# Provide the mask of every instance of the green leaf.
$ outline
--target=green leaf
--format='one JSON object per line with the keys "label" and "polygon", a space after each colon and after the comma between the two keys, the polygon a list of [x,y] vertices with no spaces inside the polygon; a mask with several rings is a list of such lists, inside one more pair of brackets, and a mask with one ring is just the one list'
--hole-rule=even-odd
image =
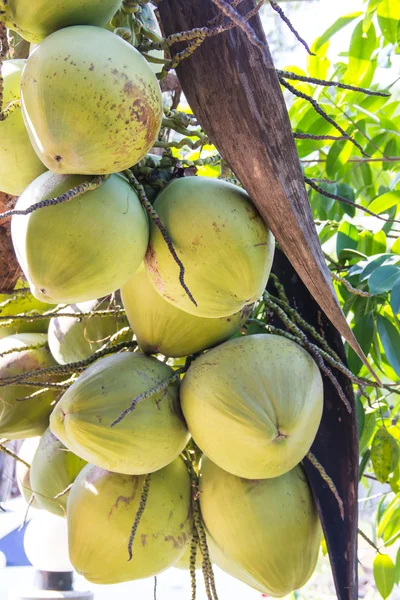
{"label": "green leaf", "polygon": [[364,408],[360,398],[356,398],[356,416],[358,433],[358,437],[360,438],[362,434],[364,427],[365,421],[365,417]]}
{"label": "green leaf", "polygon": [[348,249],[357,249],[358,245],[359,234],[357,228],[349,222],[345,221],[339,226],[336,244],[336,252],[340,261],[342,251]]}
{"label": "green leaf", "polygon": [[316,53],[317,51],[325,45],[328,40],[339,31],[363,14],[362,11],[360,11],[347,15],[343,16],[338,19],[314,42],[314,49]]}
{"label": "green leaf", "polygon": [[386,292],[391,291],[396,282],[400,280],[400,266],[394,265],[389,265],[385,266],[382,266],[376,269],[371,275],[368,280],[368,283],[371,293],[375,295]]}
{"label": "green leaf", "polygon": [[[357,319],[352,330],[365,355],[368,356],[373,339],[374,329],[374,321],[372,313],[369,313]],[[348,362],[350,370],[357,375],[362,367],[362,361],[350,347],[348,347]]]}
{"label": "green leaf", "polygon": [[390,321],[385,317],[378,315],[377,322],[379,335],[387,358],[391,366],[400,378],[400,335],[398,331]]}
{"label": "green leaf", "polygon": [[329,178],[333,179],[337,177],[342,175],[343,168],[348,166],[348,160],[354,151],[354,147],[352,143],[348,141],[338,141],[333,144],[330,149],[327,156],[326,165],[326,172]]}
{"label": "green leaf", "polygon": [[391,558],[387,555],[381,554],[377,554],[373,564],[373,570],[376,586],[380,594],[384,600],[391,594],[395,581],[395,566]]}
{"label": "green leaf", "polygon": [[384,36],[391,44],[396,44],[397,40],[397,30],[400,13],[400,0],[382,0],[377,10],[378,22]]}
{"label": "green leaf", "polygon": [[383,539],[386,545],[390,546],[400,536],[400,496],[398,493],[385,509],[379,521],[378,530],[378,536]]}
{"label": "green leaf", "polygon": [[368,279],[373,272],[378,268],[384,265],[388,265],[400,263],[400,257],[389,253],[379,255],[370,257],[366,263],[363,269],[360,273],[360,281],[364,281]]}
{"label": "green leaf", "polygon": [[370,412],[365,415],[365,419],[364,428],[362,435],[359,442],[359,451],[361,455],[370,445],[374,435],[376,424],[376,412]]}
{"label": "green leaf", "polygon": [[374,234],[368,230],[364,230],[359,234],[359,238],[358,251],[368,256],[372,256],[377,254],[384,253],[386,250],[387,245],[386,234],[382,229]]}
{"label": "green leaf", "polygon": [[392,246],[391,250],[392,252],[397,254],[400,255],[400,238],[396,240]]}
{"label": "green leaf", "polygon": [[400,547],[397,552],[396,562],[395,567],[395,582],[398,586],[400,582]]}
{"label": "green leaf", "polygon": [[400,280],[395,283],[395,284],[392,289],[391,294],[390,302],[393,313],[396,315],[400,313]]}
{"label": "green leaf", "polygon": [[377,40],[375,28],[373,22],[366,33],[363,32],[363,24],[361,21],[355,28],[352,35],[350,43],[348,69],[344,78],[346,82],[353,82],[353,85],[359,83],[359,84],[363,83],[371,68],[371,56],[377,45]]}
{"label": "green leaf", "polygon": [[392,191],[384,194],[373,200],[373,202],[368,205],[369,210],[375,213],[379,214],[386,211],[393,206],[400,205],[400,191]]}
{"label": "green leaf", "polygon": [[398,444],[391,434],[387,431],[386,427],[382,426],[378,430],[375,435],[372,443],[371,452],[371,459],[374,472],[377,478],[381,483],[385,483],[388,477],[397,466],[399,453]]}

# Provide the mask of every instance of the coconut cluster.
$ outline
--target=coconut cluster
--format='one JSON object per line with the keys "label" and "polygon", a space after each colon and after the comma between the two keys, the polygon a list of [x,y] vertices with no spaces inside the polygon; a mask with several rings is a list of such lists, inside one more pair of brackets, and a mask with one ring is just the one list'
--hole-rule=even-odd
{"label": "coconut cluster", "polygon": [[[70,559],[76,570],[95,583],[116,583],[155,575],[174,565],[189,568],[190,544],[198,532],[193,508],[199,501],[212,563],[266,594],[279,597],[305,584],[315,568],[321,536],[317,511],[301,463],[313,443],[323,411],[322,380],[317,366],[307,352],[290,340],[267,334],[244,336],[242,329],[267,283],[274,255],[274,238],[244,190],[225,181],[193,176],[175,179],[155,198],[153,208],[170,239],[168,245],[156,219],[150,219],[126,171],[145,157],[157,139],[162,121],[162,97],[157,78],[144,57],[131,45],[107,29],[106,24],[120,5],[119,1],[68,0],[56,9],[56,3],[17,1],[4,3],[5,24],[36,45],[27,60],[7,60],[2,67],[5,103],[20,102],[0,125],[0,190],[20,196],[15,209],[26,212],[12,217],[12,240],[31,293],[0,298],[0,311],[3,316],[42,311],[43,320],[15,322],[0,330],[0,390],[0,437],[26,440],[20,452],[26,464],[18,469],[18,482],[26,501],[68,519]],[[126,343],[123,350],[85,362],[115,340]],[[62,370],[53,367],[73,364],[77,368],[70,386],[62,384]],[[23,375],[40,369],[36,394]],[[125,312],[107,310],[120,300]],[[200,460],[190,466],[190,448]],[[65,195],[67,202],[50,202]]]}

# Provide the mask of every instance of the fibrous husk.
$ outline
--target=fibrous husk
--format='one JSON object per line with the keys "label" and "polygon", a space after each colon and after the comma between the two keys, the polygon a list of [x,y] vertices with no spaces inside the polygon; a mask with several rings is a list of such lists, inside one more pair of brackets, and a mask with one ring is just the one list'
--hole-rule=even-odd
{"label": "fibrous husk", "polygon": [[173,181],[156,199],[154,207],[171,238],[177,253],[185,268],[185,282],[196,302],[196,306],[182,287],[179,278],[179,270],[158,228],[151,223],[150,243],[145,260],[145,265],[153,286],[171,304],[193,315],[205,317],[221,317],[233,315],[259,298],[265,287],[269,275],[274,253],[274,239],[245,191],[238,187],[224,181],[200,177],[185,177]]}
{"label": "fibrous husk", "polygon": [[[24,399],[41,389],[21,384],[10,384],[0,386],[0,436],[9,439],[21,439],[41,435],[48,426],[49,416],[53,408],[53,404],[59,395],[59,390],[52,388],[29,399]],[[21,350],[28,346],[45,343],[47,339],[46,334],[30,333],[11,335],[0,340],[0,355],[14,348],[20,350],[3,356],[0,359],[0,378],[20,375],[38,369],[55,365],[56,364],[47,346],[29,350]],[[52,381],[51,376],[45,375],[34,379],[38,381]]]}
{"label": "fibrous husk", "polygon": [[280,477],[261,480],[246,480],[227,473],[206,457],[202,458],[200,480],[200,503],[211,559],[216,565],[243,582],[269,596],[282,597],[303,586],[311,576],[316,565],[322,535],[317,510],[302,467],[298,466]]}
{"label": "fibrous husk", "polygon": [[322,416],[323,400],[322,378],[315,362],[305,350],[295,343],[281,336],[260,334],[230,340],[197,358],[192,364],[184,378],[181,388],[182,409],[190,431],[195,441],[204,453],[220,467],[237,476],[252,479],[276,477],[290,470],[304,458],[314,439]]}
{"label": "fibrous husk", "polygon": [[[30,483],[34,494],[35,500],[39,507],[57,515],[62,516],[66,516],[66,506],[69,493],[68,488],[75,480],[77,476],[87,463],[70,451],[47,429],[41,438],[32,460],[30,472]],[[57,498],[58,494],[63,494]]]}
{"label": "fibrous husk", "polygon": [[154,144],[161,126],[162,114],[162,102],[161,91],[156,77],[146,60],[132,45],[105,29],[87,26],[76,26],[62,29],[50,35],[30,54],[21,82],[22,111],[31,141],[40,159],[52,172],[66,174],[106,174],[122,171],[138,163]]}
{"label": "fibrous husk", "polygon": [[252,306],[245,306],[240,312],[228,317],[214,318],[201,317],[187,313],[166,301],[154,288],[150,282],[147,271],[141,266],[121,290],[121,296],[126,313],[139,345],[142,350],[147,353],[160,353],[169,357],[183,357],[203,350],[224,341],[233,335],[246,321],[251,311]]}
{"label": "fibrous husk", "polygon": [[144,474],[155,471],[167,465],[178,456],[187,444],[189,436],[181,410],[178,396],[179,386],[177,382],[169,385],[167,389],[138,402],[133,411],[126,415],[118,424],[112,425],[137,396],[170,378],[175,373],[170,367],[154,358],[138,353],[122,353],[101,359],[89,367],[72,385],[65,393],[53,411],[50,421],[51,430],[68,448],[89,462],[111,471],[130,474]]}
{"label": "fibrous husk", "polygon": [[[17,257],[35,297],[43,302],[72,303],[96,299],[114,292],[128,280],[142,262],[148,244],[148,220],[137,196],[123,176],[113,175],[98,187],[61,204],[42,208],[24,216],[13,216],[11,229],[13,242]],[[19,198],[16,209],[25,209],[38,202],[57,197],[92,178],[79,175],[65,176],[46,172],[32,183]]]}
{"label": "fibrous husk", "polygon": [[151,475],[150,486],[146,506],[137,529],[132,549],[133,558],[129,562],[128,541],[139,505],[145,476],[123,475],[109,472],[88,464],[76,479],[69,496],[67,510],[69,547],[70,559],[76,570],[92,582],[99,584],[117,583],[154,576],[173,565],[183,554],[190,542],[192,533],[191,500],[191,489],[189,476],[182,458],[177,458],[171,464]]}

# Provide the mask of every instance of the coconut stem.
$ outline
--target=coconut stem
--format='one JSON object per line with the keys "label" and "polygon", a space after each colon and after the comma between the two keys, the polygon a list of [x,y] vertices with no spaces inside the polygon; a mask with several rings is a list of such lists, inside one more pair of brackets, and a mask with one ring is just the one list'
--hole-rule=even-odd
{"label": "coconut stem", "polygon": [[36,349],[48,347],[48,343],[46,342],[43,342],[39,343],[26,346],[16,348],[12,348],[9,350],[0,353],[0,358],[10,354],[28,351],[29,350],[36,350]]}
{"label": "coconut stem", "polygon": [[166,392],[169,386],[173,384],[174,382],[179,380],[181,374],[185,372],[184,368],[177,370],[172,376],[156,385],[150,389],[143,392],[135,397],[132,401],[129,407],[124,410],[116,420],[111,423],[110,427],[113,427],[119,423],[129,414],[135,409],[137,404],[142,401],[152,397],[161,392]]}
{"label": "coconut stem", "polygon": [[318,471],[323,479],[327,484],[329,488],[335,497],[337,501],[339,508],[341,519],[344,520],[344,507],[343,502],[335,485],[332,479],[328,475],[323,467],[319,462],[315,456],[310,452],[305,456]]}
{"label": "coconut stem", "polygon": [[129,557],[128,561],[131,561],[133,557],[132,549],[136,533],[142,516],[146,507],[148,497],[150,488],[151,478],[151,472],[144,477],[142,490],[139,507],[137,512],[135,518],[130,535],[128,543],[128,551]]}
{"label": "coconut stem", "polygon": [[13,452],[4,445],[5,444],[0,443],[0,451],[4,453],[17,461],[21,463],[29,469],[30,469],[30,464],[28,463],[17,455],[17,454]]}
{"label": "coconut stem", "polygon": [[190,560],[189,567],[190,571],[191,587],[191,600],[196,600],[196,564],[197,550],[199,541],[197,531],[198,530],[194,529],[193,536],[191,541],[190,552]]}
{"label": "coconut stem", "polygon": [[304,82],[326,87],[336,87],[342,89],[354,91],[363,93],[367,95],[383,97],[390,97],[390,93],[375,91],[350,85],[335,81],[329,80],[324,80],[320,79],[301,75],[291,72],[287,71],[277,70],[277,75],[286,79]]}
{"label": "coconut stem", "polygon": [[46,319],[53,317],[64,317],[77,319],[81,319],[85,317],[104,317],[116,315],[124,315],[126,314],[124,309],[111,309],[107,310],[103,310],[75,313],[65,313],[61,311],[50,311],[42,313],[34,313],[36,312],[14,315],[0,315],[0,327],[5,327],[10,325],[10,324],[27,321],[34,321]]}
{"label": "coconut stem", "polygon": [[303,45],[306,50],[311,56],[316,56],[310,49],[308,45],[305,41],[299,34],[292,24],[288,17],[284,13],[281,7],[273,0],[269,0],[272,9],[277,12],[282,21],[286,24],[289,29],[293,34],[298,41]]}
{"label": "coconut stem", "polygon": [[178,256],[168,233],[155,210],[148,199],[143,186],[139,182],[131,171],[128,170],[124,172],[132,187],[138,195],[141,203],[153,222],[159,230],[171,254],[179,268],[179,280],[182,287],[188,295],[188,296],[195,306],[198,305],[185,282],[185,269],[182,262]]}
{"label": "coconut stem", "polygon": [[87,192],[97,189],[110,175],[104,176],[96,176],[90,181],[84,182],[55,198],[41,201],[34,204],[23,210],[15,209],[4,212],[0,214],[0,220],[13,216],[25,216],[30,214],[39,209],[54,206],[69,201]]}

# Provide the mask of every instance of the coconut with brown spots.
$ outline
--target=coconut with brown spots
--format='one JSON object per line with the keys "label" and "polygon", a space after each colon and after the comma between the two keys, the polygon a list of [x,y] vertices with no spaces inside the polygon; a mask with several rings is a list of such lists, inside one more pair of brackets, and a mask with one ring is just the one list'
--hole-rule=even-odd
{"label": "coconut with brown spots", "polygon": [[[13,216],[11,228],[13,242],[17,257],[35,297],[43,302],[64,303],[84,302],[108,295],[124,285],[142,262],[147,248],[149,233],[147,216],[136,195],[124,177],[116,174],[101,183],[99,187],[59,204],[37,210],[26,216]],[[29,186],[18,200],[17,209],[26,209],[38,202],[57,197],[91,178],[77,175],[65,176],[46,172]]]}
{"label": "coconut with brown spots", "polygon": [[74,25],[91,25],[102,26],[108,22],[120,6],[122,0],[59,0],[55,1],[43,0],[0,0],[0,11],[7,27],[17,32],[27,41],[38,43],[48,35],[59,29]]}
{"label": "coconut with brown spots", "polygon": [[91,582],[98,584],[109,584],[155,576],[173,565],[184,553],[190,542],[192,534],[191,499],[191,489],[189,476],[182,459],[178,458],[170,464],[152,475],[147,502],[136,533],[132,549],[133,559],[129,560],[128,545],[130,533],[138,510],[145,476],[134,476],[117,474],[89,465],[82,470],[71,489],[67,505],[68,537],[70,559],[75,569]]}
{"label": "coconut with brown spots", "polygon": [[207,458],[203,456],[200,477],[200,505],[212,561],[226,572],[268,596],[282,597],[303,586],[312,575],[317,561],[321,539],[321,528],[315,503],[304,472],[300,465],[282,476],[273,479],[255,480],[243,479],[225,472]]}
{"label": "coconut with brown spots", "polygon": [[109,31],[96,27],[76,26],[60,30],[46,38],[30,55],[21,82],[21,97],[24,118],[32,144],[43,163],[55,173],[70,174],[106,174],[119,172],[136,164],[152,147],[160,130],[162,115],[162,98],[158,81],[145,59],[134,47]]}
{"label": "coconut with brown spots", "polygon": [[166,300],[178,308],[196,316],[212,318],[230,316],[256,301],[264,290],[269,275],[274,253],[274,239],[245,191],[238,187],[224,181],[199,177],[185,177],[174,181],[157,196],[154,206],[173,243],[175,249],[185,268],[185,281],[197,304],[194,304],[182,287],[179,278],[179,268],[172,256],[158,228],[152,224],[150,242],[145,261],[145,265],[153,286]]}
{"label": "coconut with brown spots", "polygon": [[199,317],[183,311],[169,303],[156,291],[150,282],[146,271],[142,265],[121,290],[122,301],[130,323],[140,347],[145,353],[160,353],[169,357],[183,357],[200,351],[215,345],[231,337],[246,321],[251,311],[251,306],[244,307],[240,312],[228,317],[214,318]]}
{"label": "coconut with brown spots", "polygon": [[[53,408],[53,404],[59,395],[59,390],[52,388],[42,392],[34,398],[25,399],[35,391],[35,387],[27,386],[22,383],[10,384],[0,386],[0,437],[10,439],[21,439],[41,435],[48,425],[50,414]],[[55,361],[51,355],[49,349],[45,345],[47,341],[47,335],[36,333],[25,333],[10,336],[0,340],[0,378],[15,377],[39,369],[56,365]],[[35,381],[52,381],[52,377],[48,375],[35,377]],[[37,344],[44,346],[34,349],[27,349]],[[17,351],[6,354],[14,349]]]}
{"label": "coconut with brown spots", "polygon": [[295,343],[281,336],[260,334],[243,337],[228,341],[197,358],[192,364],[184,378],[181,387],[181,400],[183,412],[190,431],[195,441],[204,453],[220,467],[237,476],[252,479],[276,477],[290,470],[301,461],[309,450],[317,432],[322,415],[323,401],[323,388],[321,375],[315,362],[305,350]]}

